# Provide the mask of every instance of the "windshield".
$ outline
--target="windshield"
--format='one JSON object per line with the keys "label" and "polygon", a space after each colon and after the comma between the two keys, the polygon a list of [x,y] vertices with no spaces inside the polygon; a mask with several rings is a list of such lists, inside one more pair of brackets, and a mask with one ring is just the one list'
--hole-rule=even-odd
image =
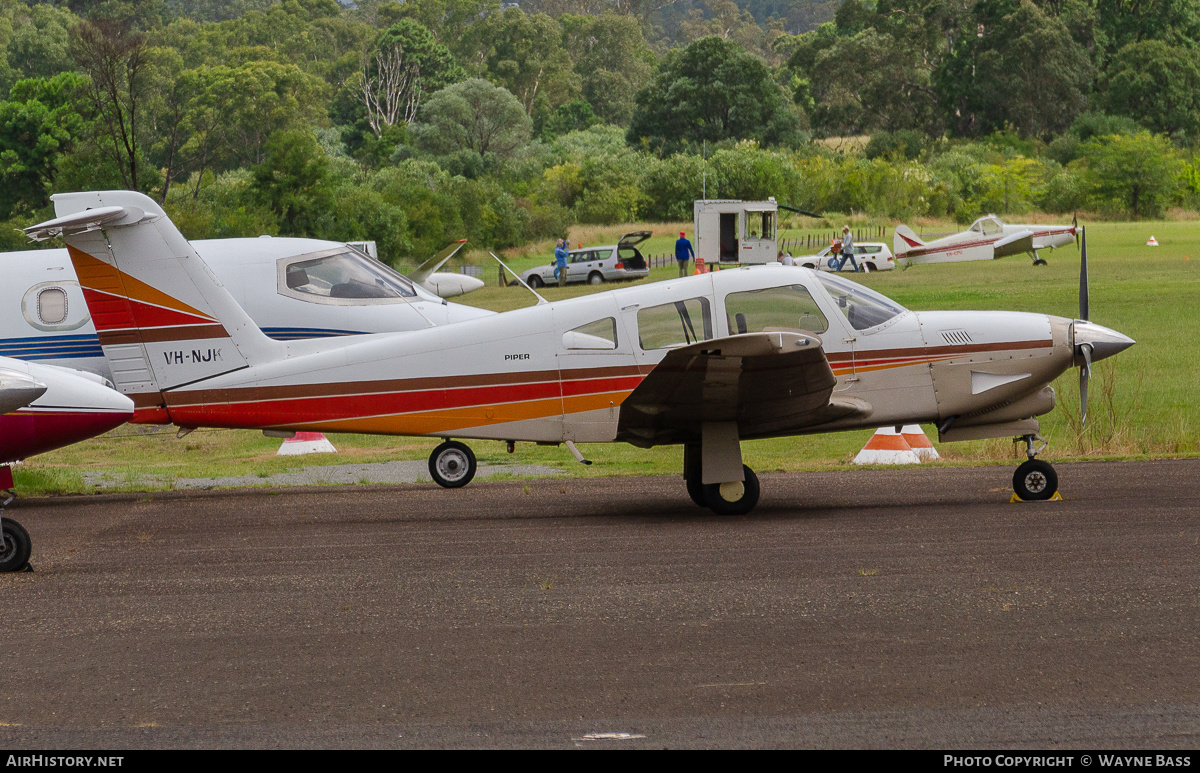
{"label": "windshield", "polygon": [[854,330],[863,330],[882,324],[904,312],[904,308],[882,295],[865,287],[838,277],[819,273],[817,277]]}
{"label": "windshield", "polygon": [[318,298],[339,299],[398,299],[417,296],[409,281],[385,266],[348,247],[281,261],[281,291],[288,290],[290,295],[313,300]]}

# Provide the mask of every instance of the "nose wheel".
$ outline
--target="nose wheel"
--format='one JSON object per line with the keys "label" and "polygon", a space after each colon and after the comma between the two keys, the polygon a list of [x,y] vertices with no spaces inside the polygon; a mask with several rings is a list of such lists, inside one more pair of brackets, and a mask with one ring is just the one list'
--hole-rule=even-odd
{"label": "nose wheel", "polygon": [[[1023,501],[1044,501],[1054,496],[1058,490],[1058,481],[1056,472],[1050,463],[1034,458],[1046,447],[1046,442],[1036,435],[1028,435],[1023,438],[1026,443],[1028,460],[1020,465],[1014,473],[1013,480],[1014,493]],[[1035,450],[1034,441],[1040,441],[1042,445]]]}
{"label": "nose wheel", "polygon": [[439,485],[446,488],[456,488],[463,487],[473,479],[477,468],[476,458],[470,448],[461,442],[453,441],[446,441],[436,447],[429,457],[428,468],[432,479]]}
{"label": "nose wheel", "polygon": [[744,481],[740,481],[712,484],[704,484],[702,488],[706,504],[716,515],[743,515],[750,512],[757,504],[760,494],[760,487],[756,474],[747,466],[743,465]]}

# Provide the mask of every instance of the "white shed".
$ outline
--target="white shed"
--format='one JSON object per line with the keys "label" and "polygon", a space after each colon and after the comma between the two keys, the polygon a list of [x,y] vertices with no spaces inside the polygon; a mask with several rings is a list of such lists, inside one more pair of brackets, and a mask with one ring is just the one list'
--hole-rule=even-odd
{"label": "white shed", "polygon": [[778,206],[773,197],[765,201],[752,202],[737,200],[698,200],[694,202],[695,255],[706,263],[762,264],[776,261],[778,252],[777,240]]}

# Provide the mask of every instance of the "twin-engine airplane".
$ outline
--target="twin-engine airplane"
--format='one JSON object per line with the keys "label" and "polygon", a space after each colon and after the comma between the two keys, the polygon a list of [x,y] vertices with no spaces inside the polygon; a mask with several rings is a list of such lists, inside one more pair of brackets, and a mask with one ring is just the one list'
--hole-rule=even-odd
{"label": "twin-engine airplane", "polygon": [[443,437],[428,461],[435,481],[450,488],[466,484],[476,472],[474,454],[451,437],[567,444],[580,459],[573,442],[626,442],[641,447],[678,443],[685,447],[683,475],[692,500],[721,514],[749,513],[760,497],[757,477],[742,461],[741,440],[919,423],[936,423],[942,441],[1015,436],[1025,438],[1029,460],[1016,469],[1014,488],[1023,499],[1049,498],[1058,487],[1054,470],[1036,457],[1037,417],[1055,406],[1051,381],[1073,365],[1082,366],[1081,386],[1092,363],[1134,344],[1128,337],[1086,321],[1086,271],[1081,282],[1081,318],[1077,320],[1023,312],[914,312],[842,277],[778,265],[744,268],[615,290],[411,332],[283,342],[265,336],[154,201],[136,192],[112,191],[54,195],[57,218],[26,230],[35,240],[63,234],[117,386],[137,404],[136,421],[287,431],[312,430]]}
{"label": "twin-engine airplane", "polygon": [[[436,271],[465,244],[457,241],[425,263],[408,279],[343,243],[301,238],[262,237],[194,241],[191,246],[266,335],[279,341],[411,330],[493,315],[488,311],[446,301],[435,293],[461,294],[484,284],[474,277]],[[106,378],[112,377],[73,266],[65,248],[0,253],[0,356],[88,371]]]}
{"label": "twin-engine airplane", "polygon": [[907,226],[901,225],[896,227],[893,240],[893,251],[897,261],[906,260],[912,264],[989,260],[1019,254],[1030,254],[1035,265],[1045,265],[1045,260],[1038,256],[1038,250],[1058,248],[1076,241],[1079,230],[1076,223],[1066,226],[1005,224],[993,214],[977,219],[968,230],[927,243],[923,241]]}
{"label": "twin-engine airplane", "polygon": [[0,357],[0,488],[4,493],[0,508],[0,572],[20,570],[25,567],[31,552],[30,536],[16,521],[3,517],[3,510],[12,500],[13,479],[10,465],[19,460],[102,434],[128,421],[133,413],[133,402],[94,374]]}

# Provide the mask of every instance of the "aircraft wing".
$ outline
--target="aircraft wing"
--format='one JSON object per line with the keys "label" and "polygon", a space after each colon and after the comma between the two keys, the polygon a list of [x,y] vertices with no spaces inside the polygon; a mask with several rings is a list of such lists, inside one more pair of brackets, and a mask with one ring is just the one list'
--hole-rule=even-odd
{"label": "aircraft wing", "polygon": [[436,271],[460,250],[468,240],[462,239],[448,246],[421,264],[409,275],[409,279],[416,283],[421,284],[425,283],[429,278]]}
{"label": "aircraft wing", "polygon": [[818,336],[808,333],[775,331],[736,335],[699,342],[670,351],[621,404],[617,438],[641,447],[656,445],[699,441],[702,422],[737,422],[741,439],[789,434],[848,415],[871,410],[862,402],[831,399],[836,382]]}
{"label": "aircraft wing", "polygon": [[1033,251],[1033,231],[1023,230],[997,240],[993,245],[994,257],[999,258],[1019,254],[1025,254]]}

